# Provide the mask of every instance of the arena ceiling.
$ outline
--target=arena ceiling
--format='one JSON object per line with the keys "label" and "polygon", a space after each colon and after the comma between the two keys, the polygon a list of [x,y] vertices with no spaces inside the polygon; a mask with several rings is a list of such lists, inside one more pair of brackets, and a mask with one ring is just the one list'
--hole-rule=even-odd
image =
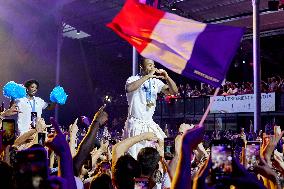
{"label": "arena ceiling", "polygon": [[[236,26],[242,26],[247,28],[247,34],[252,33],[252,0],[160,0],[159,5],[160,9],[202,22],[209,23],[219,23]],[[79,29],[84,31],[92,36],[92,42],[96,44],[96,45],[110,43],[119,39],[117,36],[105,26],[120,10],[124,3],[124,0],[65,0],[63,8],[61,10],[63,21]],[[284,10],[274,11],[269,11],[268,4],[268,0],[260,0],[260,28],[262,32],[274,32],[275,34],[284,33]]]}

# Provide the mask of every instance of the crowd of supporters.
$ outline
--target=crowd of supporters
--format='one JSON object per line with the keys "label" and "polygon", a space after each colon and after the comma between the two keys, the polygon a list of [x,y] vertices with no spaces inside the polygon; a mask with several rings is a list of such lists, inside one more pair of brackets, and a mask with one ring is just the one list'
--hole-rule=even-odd
{"label": "crowd of supporters", "polygon": [[[181,124],[178,129],[178,133],[170,133],[168,137],[175,142],[165,143],[157,138],[154,133],[146,133],[130,138],[123,138],[123,131],[117,132],[107,126],[108,114],[101,108],[94,116],[90,123],[83,118],[77,119],[64,132],[53,118],[47,121],[52,125],[47,125],[42,118],[38,118],[35,128],[17,137],[13,144],[8,145],[2,142],[7,131],[1,131],[1,143],[0,179],[1,187],[6,189],[15,188],[31,189],[36,188],[73,188],[110,189],[114,188],[121,189],[148,188],[174,188],[178,189],[189,188],[228,188],[233,186],[237,188],[282,188],[284,172],[283,145],[283,132],[279,126],[271,125],[272,129],[255,133],[251,130],[246,132],[242,129],[237,133],[230,131],[217,131],[205,132],[203,127],[186,124]],[[250,159],[252,166],[250,170],[246,169],[247,145],[251,140],[260,142],[259,159],[255,159],[257,154]],[[137,157],[133,157],[127,154],[128,149],[136,143],[144,140],[152,141],[153,147],[142,148]],[[17,113],[17,109],[13,106],[1,113],[1,117],[8,118],[12,115]],[[232,151],[226,156],[222,156],[223,151],[219,149],[229,141]],[[219,140],[218,147],[220,153],[216,154],[210,144],[214,140]],[[225,174],[217,176],[212,170],[218,170]],[[40,137],[45,133],[46,137],[44,141],[40,141]],[[84,124],[86,128],[78,127],[79,123]],[[173,153],[169,160],[168,153]]]}
{"label": "crowd of supporters", "polygon": [[[249,94],[253,94],[253,82],[237,82],[239,83],[234,82],[226,81],[220,88],[218,95],[236,95]],[[189,84],[185,84],[187,85],[180,84],[179,87],[179,93],[176,97],[195,97],[213,95],[215,90],[214,88],[209,85],[205,84],[203,84],[200,86],[194,85],[196,86],[192,86]],[[284,91],[284,80],[279,76],[275,77],[272,77],[261,81],[261,92],[266,93],[270,92],[274,92],[283,93]]]}
{"label": "crowd of supporters", "polygon": [[[206,96],[210,96],[214,94],[215,88],[209,85],[205,84],[198,85],[194,85],[187,83],[185,84],[179,84],[178,86],[179,92],[178,94],[174,96],[169,96],[172,98],[182,98],[187,97],[185,98],[195,97]],[[218,95],[234,95],[253,94],[253,82],[234,82],[226,81],[220,88]],[[275,76],[261,81],[261,92],[264,93],[274,92],[279,93],[284,93],[284,80],[283,78],[279,76]],[[127,105],[126,102],[126,98],[125,94],[119,94],[114,91],[105,91],[106,96],[102,96],[102,101],[107,100],[111,101],[112,104],[117,105]],[[163,96],[161,97],[163,98],[167,98],[169,97]]]}

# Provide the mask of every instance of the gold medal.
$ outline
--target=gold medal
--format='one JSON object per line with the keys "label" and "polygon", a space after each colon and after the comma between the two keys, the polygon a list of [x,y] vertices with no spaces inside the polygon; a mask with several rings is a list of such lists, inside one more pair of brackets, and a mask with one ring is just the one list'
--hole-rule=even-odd
{"label": "gold medal", "polygon": [[155,105],[154,104],[152,101],[148,101],[147,103],[147,107],[150,108]]}

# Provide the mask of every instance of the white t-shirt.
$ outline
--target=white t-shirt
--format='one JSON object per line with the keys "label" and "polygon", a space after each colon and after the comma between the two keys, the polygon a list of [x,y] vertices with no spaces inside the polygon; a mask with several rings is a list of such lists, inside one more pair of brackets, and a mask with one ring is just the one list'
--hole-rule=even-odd
{"label": "white t-shirt", "polygon": [[31,113],[33,110],[32,106],[33,107],[34,105],[35,110],[33,111],[37,112],[37,117],[41,117],[42,111],[44,109],[48,106],[48,103],[47,103],[42,99],[38,97],[34,97],[34,100],[30,100],[26,97],[22,97],[24,98],[17,99],[16,102],[17,105],[19,109],[17,124],[18,124],[18,130],[20,135],[24,133],[25,132],[29,131],[31,122]]}
{"label": "white t-shirt", "polygon": [[[160,80],[155,78],[151,78],[147,80],[136,90],[127,94],[128,107],[129,117],[133,117],[142,120],[152,120],[152,117],[154,113],[156,105],[157,94],[160,93],[165,84]],[[143,76],[132,76],[127,79],[126,84],[126,85],[138,80]],[[147,107],[147,97],[149,100],[149,92],[150,90],[151,101],[154,105],[150,107],[151,108]]]}

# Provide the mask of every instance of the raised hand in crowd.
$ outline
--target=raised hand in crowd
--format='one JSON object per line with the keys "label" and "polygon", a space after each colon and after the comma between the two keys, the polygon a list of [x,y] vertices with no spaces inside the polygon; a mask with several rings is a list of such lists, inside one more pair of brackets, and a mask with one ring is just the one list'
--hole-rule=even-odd
{"label": "raised hand in crowd", "polygon": [[223,177],[220,179],[220,183],[221,183],[228,186],[233,185],[238,188],[248,188],[261,189],[265,189],[264,185],[258,180],[256,176],[248,172],[234,157],[232,161],[232,166],[233,170],[232,175],[229,177]]}
{"label": "raised hand in crowd", "polygon": [[[100,144],[100,148],[98,149],[95,148],[90,152],[92,160],[92,168],[93,170],[96,169],[97,160],[99,159],[101,155],[105,153],[106,155],[107,153],[107,160],[109,157],[108,158],[109,154],[108,155],[109,148],[109,141],[104,141],[102,140]],[[111,156],[110,157],[111,159]]]}
{"label": "raised hand in crowd", "polygon": [[92,122],[98,123],[100,125],[104,125],[108,120],[108,114],[105,112],[104,111],[106,105],[103,105],[95,115],[92,121],[91,125],[95,124]]}
{"label": "raised hand in crowd", "polygon": [[71,151],[72,157],[74,157],[77,151],[76,150],[77,145],[77,141],[78,125],[77,127],[78,117],[74,122],[74,123],[69,126],[70,139],[69,146]]}
{"label": "raised hand in crowd", "polygon": [[202,141],[204,133],[204,127],[202,126],[198,126],[188,131],[183,135],[182,140],[181,151],[180,156],[175,174],[172,183],[172,189],[190,189],[191,187],[191,156],[192,152],[198,145]]}
{"label": "raised hand in crowd", "polygon": [[275,149],[278,143],[282,137],[284,133],[284,131],[281,131],[280,126],[274,126],[274,135],[268,135],[270,136],[264,135],[264,136],[262,150],[263,153],[262,153],[265,160],[268,164],[271,168],[272,166],[271,157],[273,152]]}
{"label": "raised hand in crowd", "polygon": [[46,146],[53,150],[59,158],[59,164],[58,168],[59,172],[58,173],[62,178],[66,179],[67,183],[68,189],[76,189],[76,184],[74,176],[72,158],[68,143],[67,142],[65,137],[60,129],[58,124],[55,120],[54,118],[50,118],[51,123],[55,130],[55,134],[50,134],[48,137],[48,141],[46,142]]}
{"label": "raised hand in crowd", "polygon": [[193,183],[192,188],[195,189],[209,189],[214,188],[213,186],[209,186],[207,183],[209,182],[207,180],[209,175],[209,171],[212,163],[211,160],[212,159],[208,159],[201,167],[197,173],[194,177],[193,179]]}
{"label": "raised hand in crowd", "polygon": [[262,157],[258,166],[257,164],[254,168],[254,172],[257,174],[261,175],[262,179],[263,180],[266,187],[270,188],[269,185],[273,185],[273,188],[281,188],[278,177],[277,178],[277,173],[275,172],[274,171]]}
{"label": "raised hand in crowd", "polygon": [[69,127],[70,136],[72,132],[73,135],[77,134],[78,130],[78,124],[77,126],[78,120],[78,118],[76,118],[73,124],[72,123]]}
{"label": "raised hand in crowd", "polygon": [[155,147],[159,153],[162,158],[164,157],[164,141],[158,138],[157,143],[155,143]]}
{"label": "raised hand in crowd", "polygon": [[17,138],[16,139],[13,146],[19,150],[22,150],[27,148],[34,144],[35,140],[35,134],[37,133],[36,129],[32,129],[24,133]]}
{"label": "raised hand in crowd", "polygon": [[144,140],[151,141],[158,141],[158,139],[156,135],[154,133],[150,132],[146,132],[139,135],[124,139],[125,140],[121,141],[113,146],[112,153],[112,165],[116,165],[115,164],[119,157],[120,157],[126,153],[129,149],[129,148],[135,144]]}
{"label": "raised hand in crowd", "polygon": [[38,142],[38,138],[37,134],[45,132],[46,134],[46,128],[51,126],[46,124],[43,118],[37,118],[36,123],[36,127],[35,129],[31,129],[28,131],[19,136],[15,141],[13,146],[17,148],[19,150],[27,149],[28,148],[34,144],[37,144]]}
{"label": "raised hand in crowd", "polygon": [[108,139],[107,141],[103,141],[103,139],[100,144],[100,149],[105,153],[108,151],[109,143]]}
{"label": "raised hand in crowd", "polygon": [[18,113],[19,113],[19,112],[18,108],[16,104],[13,104],[9,109],[5,110],[2,112],[0,112],[0,116],[5,117],[7,117],[15,115]]}
{"label": "raised hand in crowd", "polygon": [[102,154],[103,152],[100,147],[99,149],[95,148],[89,153],[91,154],[92,166],[92,170],[95,170],[96,169],[97,161]]}
{"label": "raised hand in crowd", "polygon": [[281,173],[282,177],[284,177],[284,162],[283,153],[281,153],[276,150],[274,152],[273,158],[274,156],[272,164],[273,164],[273,165],[277,170],[278,171]]}
{"label": "raised hand in crowd", "polygon": [[180,157],[181,150],[182,138],[186,132],[186,131],[191,129],[194,128],[194,125],[185,124],[181,124],[179,128],[179,134],[176,136],[175,141],[175,154],[173,158],[169,163],[169,167],[170,177],[173,178],[175,174],[176,169],[178,162],[178,161]]}
{"label": "raised hand in crowd", "polygon": [[84,162],[90,153],[94,148],[96,144],[96,137],[99,127],[105,124],[108,119],[108,115],[105,111],[104,113],[105,104],[104,106],[102,106],[94,116],[93,120],[86,135],[81,142],[78,148],[77,153],[74,157],[73,159],[74,161],[74,171],[76,176],[78,176],[82,167]]}
{"label": "raised hand in crowd", "polygon": [[46,125],[45,120],[42,118],[37,118],[36,123],[36,131],[39,132],[45,132],[47,127],[51,127],[51,125]]}

